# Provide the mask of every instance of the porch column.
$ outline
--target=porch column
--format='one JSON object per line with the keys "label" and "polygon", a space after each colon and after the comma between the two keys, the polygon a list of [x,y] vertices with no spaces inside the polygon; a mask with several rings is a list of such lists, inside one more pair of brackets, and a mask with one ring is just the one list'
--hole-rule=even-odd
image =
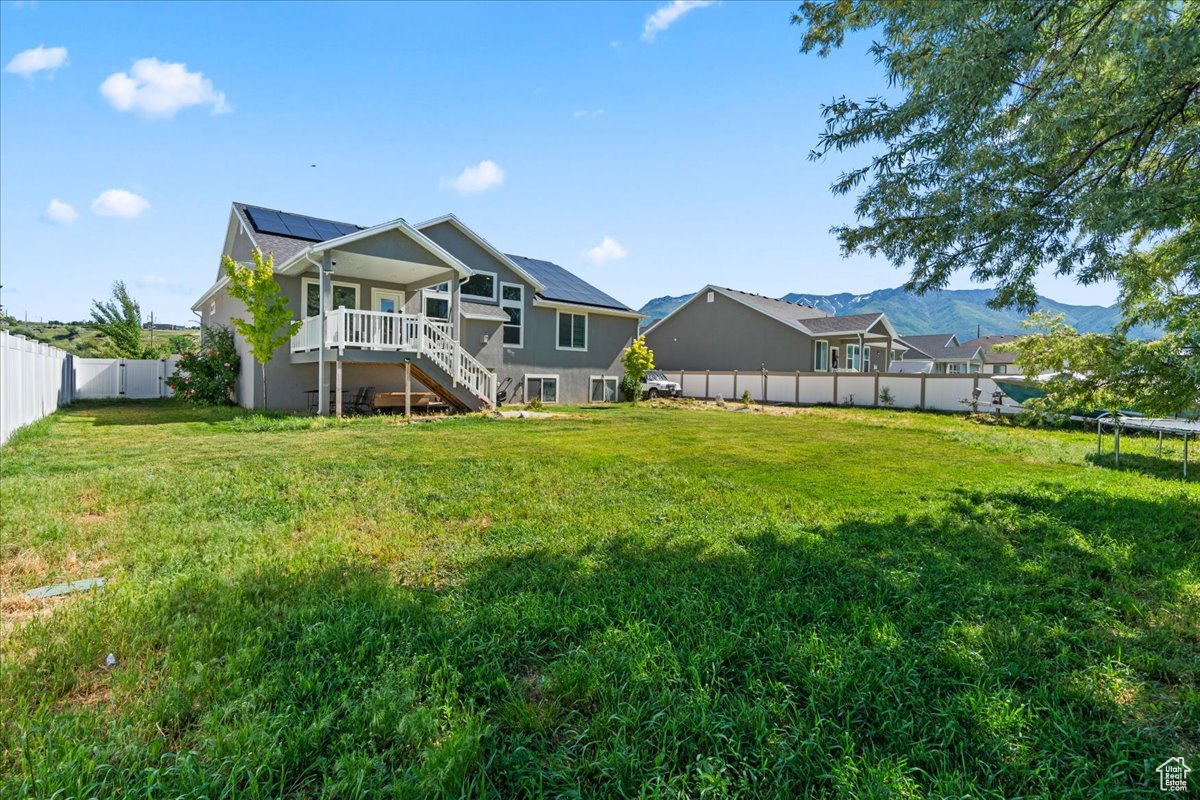
{"label": "porch column", "polygon": [[456,346],[453,355],[452,377],[455,387],[461,382],[461,362],[458,355],[457,348],[460,343],[461,320],[460,297],[461,292],[458,271],[452,271],[450,282],[450,335]]}
{"label": "porch column", "polygon": [[329,413],[329,400],[330,386],[329,371],[327,361],[328,315],[332,302],[332,289],[331,278],[333,265],[331,252],[326,252],[323,256],[320,274],[320,339],[318,381],[318,414],[326,417]]}
{"label": "porch column", "polygon": [[866,346],[864,334],[858,334],[859,351],[858,372],[864,372],[865,355],[864,351]]}
{"label": "porch column", "polygon": [[892,358],[893,340],[889,332],[885,344],[886,348],[884,358],[884,365],[883,372],[890,372],[890,365]]}

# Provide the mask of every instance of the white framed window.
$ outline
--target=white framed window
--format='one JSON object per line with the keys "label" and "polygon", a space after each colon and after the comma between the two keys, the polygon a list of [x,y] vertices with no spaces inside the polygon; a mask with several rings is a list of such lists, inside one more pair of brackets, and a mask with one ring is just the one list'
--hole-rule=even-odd
{"label": "white framed window", "polygon": [[[335,309],[340,308],[357,309],[359,305],[359,285],[354,283],[333,281],[331,285],[332,297],[331,308]],[[306,277],[302,281],[305,317],[317,316],[320,312],[320,279]]]}
{"label": "white framed window", "polygon": [[558,375],[525,375],[525,397],[527,402],[538,399],[543,403],[549,404],[558,402]]}
{"label": "white framed window", "polygon": [[449,320],[450,290],[449,283],[443,283],[422,290],[422,306],[424,315],[434,319]]}
{"label": "white framed window", "polygon": [[846,368],[852,371],[860,371],[861,363],[860,364],[861,354],[861,350],[859,345],[855,344],[848,344],[846,347]]}
{"label": "white framed window", "polygon": [[816,340],[814,348],[814,371],[828,371],[829,367],[829,344],[827,340]]}
{"label": "white framed window", "polygon": [[864,346],[862,352],[863,360],[862,371],[867,372],[871,370],[871,348],[868,346]]}
{"label": "white framed window", "polygon": [[514,348],[523,348],[524,310],[524,285],[508,283],[500,283],[500,308],[508,314],[508,319],[503,323],[502,338],[502,343],[505,347]]}
{"label": "white framed window", "polygon": [[1007,374],[1007,364],[996,364],[993,368],[993,374]]}
{"label": "white framed window", "polygon": [[945,371],[948,374],[959,374],[961,370],[961,365],[957,363],[947,363]]}
{"label": "white framed window", "polygon": [[495,272],[476,271],[468,280],[460,284],[460,294],[465,297],[496,302],[497,298],[497,276]]}
{"label": "white framed window", "polygon": [[402,313],[405,300],[405,296],[403,292],[394,290],[390,290],[373,287],[371,291],[372,295],[372,310],[391,313]]}
{"label": "white framed window", "polygon": [[614,403],[618,401],[619,378],[615,376],[608,376],[592,375],[590,379],[590,388],[589,397],[591,403]]}
{"label": "white framed window", "polygon": [[572,312],[559,310],[557,314],[557,332],[556,349],[561,350],[587,351],[588,314]]}
{"label": "white framed window", "polygon": [[708,291],[706,297],[706,302],[713,303],[715,299],[715,291]]}

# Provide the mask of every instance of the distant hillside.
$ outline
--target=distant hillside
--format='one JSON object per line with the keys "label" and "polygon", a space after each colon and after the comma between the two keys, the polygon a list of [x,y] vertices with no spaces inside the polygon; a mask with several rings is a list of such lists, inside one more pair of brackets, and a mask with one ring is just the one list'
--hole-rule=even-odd
{"label": "distant hillside", "polygon": [[[6,318],[0,323],[0,327],[11,334],[18,335],[54,346],[81,357],[104,357],[108,355],[106,337],[94,328],[90,322],[23,322],[10,318]],[[148,345],[165,346],[171,336],[185,336],[199,343],[200,329],[174,326],[169,330],[157,324],[153,333],[148,329],[143,329],[143,340]]]}
{"label": "distant hillside", "polygon": [[[877,311],[885,313],[901,334],[915,335],[948,332],[957,334],[961,340],[974,338],[978,329],[983,335],[1022,333],[1020,323],[1028,315],[1012,309],[993,309],[986,304],[994,295],[993,290],[944,290],[918,295],[895,287],[856,295],[848,293],[825,295],[790,293],[780,299],[811,305],[833,315],[842,315]],[[1069,305],[1038,295],[1038,309],[1064,314],[1067,322],[1081,332],[1108,333],[1120,318],[1118,307]],[[658,297],[648,302],[640,311],[654,319],[661,319],[692,296]],[[1132,337],[1153,338],[1159,334],[1158,330],[1140,325],[1129,332]]]}

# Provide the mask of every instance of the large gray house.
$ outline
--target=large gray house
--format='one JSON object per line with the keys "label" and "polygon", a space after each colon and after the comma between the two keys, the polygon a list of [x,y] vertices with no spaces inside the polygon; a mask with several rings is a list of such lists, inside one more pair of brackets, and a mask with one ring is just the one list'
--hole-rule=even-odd
{"label": "large gray house", "polygon": [[887,371],[889,363],[903,356],[907,349],[883,313],[832,316],[813,307],[709,284],[644,333],[658,365],[671,370],[756,371],[763,368],[772,371],[836,371],[869,372]]}
{"label": "large gray house", "polygon": [[[621,371],[620,355],[636,335],[641,315],[553,262],[505,254],[450,214],[413,226],[399,218],[369,228],[234,202],[221,252],[242,263],[251,263],[254,249],[273,254],[277,280],[303,327],[267,366],[271,407],[330,413],[368,387],[379,393],[425,390],[460,411],[495,407],[499,392],[516,402],[537,398],[548,403],[615,399]],[[242,304],[228,294],[228,279],[219,267],[214,284],[193,306],[203,325],[227,324],[232,317],[245,315]],[[262,401],[260,372],[240,335],[236,337],[242,364],[236,400],[249,409]]]}

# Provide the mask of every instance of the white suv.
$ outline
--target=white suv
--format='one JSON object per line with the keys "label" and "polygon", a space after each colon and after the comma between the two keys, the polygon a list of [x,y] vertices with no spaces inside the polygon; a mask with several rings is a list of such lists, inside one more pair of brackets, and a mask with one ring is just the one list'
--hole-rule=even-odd
{"label": "white suv", "polygon": [[641,383],[643,397],[654,398],[661,396],[668,397],[679,397],[682,393],[680,384],[669,380],[661,370],[649,370],[644,376]]}

